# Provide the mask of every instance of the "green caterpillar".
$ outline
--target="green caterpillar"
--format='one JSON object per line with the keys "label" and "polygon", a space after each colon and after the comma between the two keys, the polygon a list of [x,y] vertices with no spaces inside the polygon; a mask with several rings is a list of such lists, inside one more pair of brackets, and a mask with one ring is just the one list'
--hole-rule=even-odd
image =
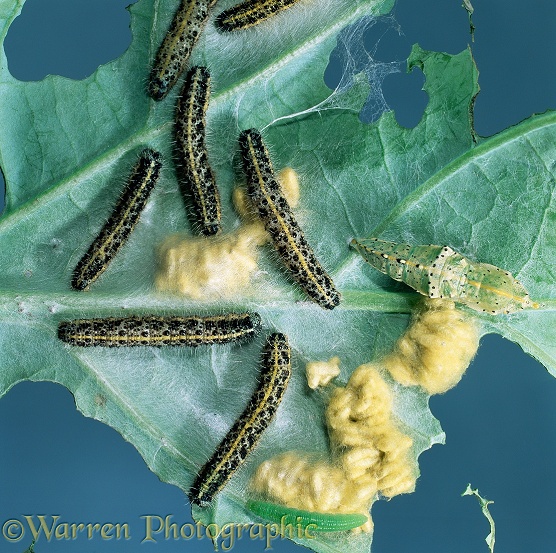
{"label": "green caterpillar", "polygon": [[525,287],[508,272],[493,265],[472,261],[447,246],[427,245],[412,246],[371,238],[369,239],[353,239],[350,244],[372,266],[397,281],[401,281],[413,288],[418,292],[431,298],[443,298],[462,303],[475,310],[496,314],[507,314],[520,309],[540,307],[538,303],[532,302]]}
{"label": "green caterpillar", "polygon": [[247,508],[254,513],[262,518],[287,526],[306,528],[310,525],[313,532],[338,532],[350,530],[359,527],[366,523],[368,519],[364,514],[358,513],[325,513],[308,511],[295,509],[272,503],[252,500],[247,502]]}

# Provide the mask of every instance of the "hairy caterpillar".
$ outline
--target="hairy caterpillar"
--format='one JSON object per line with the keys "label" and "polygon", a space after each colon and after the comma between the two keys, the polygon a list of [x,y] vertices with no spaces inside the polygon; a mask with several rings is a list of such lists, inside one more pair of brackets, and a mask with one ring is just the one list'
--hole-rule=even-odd
{"label": "hairy caterpillar", "polygon": [[249,28],[266,20],[276,14],[296,4],[300,0],[247,0],[220,13],[217,17],[215,23],[220,30],[227,32]]}
{"label": "hairy caterpillar", "polygon": [[470,260],[447,246],[424,245],[414,246],[383,241],[376,238],[352,240],[351,244],[363,257],[371,265],[395,280],[403,282],[422,294],[432,298],[449,299],[462,303],[475,310],[495,314],[510,313],[520,309],[539,307],[537,303],[532,302],[525,287],[508,272],[495,266]]}
{"label": "hairy caterpillar", "polygon": [[280,333],[273,333],[268,337],[261,356],[262,369],[258,386],[244,411],[218,446],[212,456],[201,469],[196,478],[189,493],[191,503],[203,506],[208,505],[231,477],[257,443],[272,420],[281,402],[291,374],[290,349],[287,337]]}
{"label": "hairy caterpillar", "polygon": [[247,179],[249,196],[259,216],[263,221],[277,251],[294,278],[307,294],[322,307],[332,309],[340,303],[340,296],[332,280],[320,264],[293,215],[289,205],[274,174],[268,152],[258,131],[253,129],[241,132],[239,140],[244,169]]}
{"label": "hairy caterpillar", "polygon": [[286,526],[289,525],[296,527],[306,528],[311,524],[311,530],[315,532],[337,532],[350,530],[361,526],[367,522],[368,518],[364,515],[360,513],[326,513],[295,509],[268,502],[258,501],[249,501],[246,506],[250,511],[263,518]]}
{"label": "hairy caterpillar", "polygon": [[110,217],[83,257],[79,261],[74,271],[71,286],[76,290],[85,290],[103,273],[114,256],[125,243],[136,224],[151,192],[159,177],[161,166],[161,153],[145,148],[141,153],[138,161],[134,167],[126,185]]}
{"label": "hairy caterpillar", "polygon": [[214,175],[209,163],[205,139],[205,129],[206,125],[205,116],[210,96],[210,73],[206,67],[195,66],[188,72],[184,86],[178,99],[176,112],[175,133],[182,165],[184,184],[192,194],[198,220],[201,224],[202,233],[206,235],[216,234],[220,229],[221,210],[219,193],[216,184]]}
{"label": "hairy caterpillar", "polygon": [[180,6],[175,14],[169,30],[164,39],[157,53],[150,76],[148,91],[149,95],[156,100],[161,100],[166,96],[174,85],[185,68],[193,48],[202,32],[209,17],[209,9],[215,4],[216,0],[181,0]]}
{"label": "hairy caterpillar", "polygon": [[202,317],[198,316],[182,317],[159,317],[151,316],[120,318],[83,319],[61,322],[58,329],[58,336],[62,341],[81,347],[95,346],[114,347],[147,346],[191,346],[219,344],[244,341],[253,337],[260,331],[261,323],[260,316],[256,313],[231,314]]}

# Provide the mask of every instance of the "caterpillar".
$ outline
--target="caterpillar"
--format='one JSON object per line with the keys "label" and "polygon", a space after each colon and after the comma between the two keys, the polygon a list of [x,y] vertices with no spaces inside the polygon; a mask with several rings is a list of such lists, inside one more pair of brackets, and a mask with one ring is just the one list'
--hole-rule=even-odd
{"label": "caterpillar", "polygon": [[261,356],[262,368],[259,383],[246,408],[216,449],[213,455],[201,469],[192,485],[189,495],[191,503],[202,506],[208,505],[231,477],[257,443],[272,420],[281,402],[291,374],[290,349],[287,337],[280,333],[273,333],[268,337]]}
{"label": "caterpillar", "polygon": [[282,11],[291,7],[300,0],[247,0],[220,13],[216,18],[215,25],[222,31],[227,32],[249,28],[262,22]]}
{"label": "caterpillar", "polygon": [[192,51],[208,20],[210,8],[215,4],[216,0],[181,0],[180,6],[175,14],[169,30],[157,52],[151,73],[148,88],[148,93],[154,100],[163,100],[175,84],[186,66]]}
{"label": "caterpillar", "polygon": [[136,224],[151,192],[159,177],[161,166],[161,154],[150,149],[146,149],[142,152],[110,217],[83,257],[79,261],[73,273],[71,284],[72,288],[80,291],[87,290],[91,284],[104,272],[114,256],[125,243]]}
{"label": "caterpillar", "polygon": [[244,170],[247,177],[248,193],[258,214],[271,238],[278,253],[294,278],[312,300],[324,308],[332,309],[340,303],[340,296],[332,280],[320,264],[293,215],[289,205],[274,174],[268,152],[258,131],[253,129],[241,132],[239,141]]}
{"label": "caterpillar", "polygon": [[364,515],[360,513],[326,513],[294,509],[280,505],[268,502],[250,500],[247,504],[247,508],[254,513],[262,518],[278,523],[284,526],[290,525],[296,527],[306,528],[310,525],[312,526],[311,530],[315,532],[338,532],[345,531],[360,527],[367,522],[368,518]]}
{"label": "caterpillar", "polygon": [[371,238],[369,239],[353,239],[350,244],[372,266],[395,280],[403,282],[422,294],[432,298],[450,299],[456,302],[462,303],[475,310],[496,314],[507,314],[524,308],[538,308],[539,304],[532,302],[525,287],[508,272],[493,265],[472,261],[447,246],[425,245],[412,246]]}
{"label": "caterpillar", "polygon": [[192,346],[219,344],[244,341],[253,337],[260,331],[261,319],[257,313],[229,313],[231,314],[213,316],[167,317],[145,316],[139,317],[84,319],[60,322],[58,329],[58,336],[60,340],[73,345],[83,347],[97,346],[110,347],[153,346],[157,347],[168,346]]}
{"label": "caterpillar", "polygon": [[186,189],[192,193],[198,219],[201,224],[202,233],[206,235],[216,234],[220,229],[221,210],[220,205],[220,198],[213,173],[209,164],[207,150],[205,143],[205,129],[206,125],[205,116],[210,96],[210,73],[206,67],[195,66],[189,71],[177,103],[175,127],[175,134],[179,151],[179,156],[182,163],[183,179]]}

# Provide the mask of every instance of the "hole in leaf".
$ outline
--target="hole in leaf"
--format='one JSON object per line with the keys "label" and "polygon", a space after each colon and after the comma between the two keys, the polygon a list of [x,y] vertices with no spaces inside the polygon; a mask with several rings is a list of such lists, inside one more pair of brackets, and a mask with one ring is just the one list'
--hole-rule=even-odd
{"label": "hole in leaf", "polygon": [[86,2],[82,0],[28,0],[24,4],[21,14],[16,18],[10,28],[5,41],[5,49],[11,74],[19,80],[29,81],[42,79],[49,74],[55,74],[77,79],[82,79],[93,73],[98,66],[116,58],[124,52],[131,42],[130,21],[129,12],[124,8],[130,4],[129,0],[98,0],[94,2]]}
{"label": "hole in leaf", "polygon": [[375,60],[384,62],[396,60],[401,61],[406,60],[412,48],[404,36],[403,32],[393,15],[389,17],[381,19],[377,24],[370,27],[364,36],[364,47],[366,51],[370,53]]}
{"label": "hole in leaf", "polygon": [[479,70],[481,91],[477,98],[474,111],[476,131],[482,136],[490,136],[536,113],[556,108],[556,74],[546,69],[551,66],[556,55],[556,44],[553,39],[553,29],[556,16],[556,2],[537,2],[534,9],[524,14],[522,10],[512,9],[498,0],[494,2],[472,3],[475,9],[473,20],[475,27],[475,41],[471,42],[468,17],[460,2],[439,2],[435,0],[423,0],[418,3],[406,2],[397,2],[395,10],[397,21],[410,44],[418,43],[423,49],[454,54],[462,51],[470,45]]}
{"label": "hole in leaf", "polygon": [[325,73],[325,83],[332,88],[347,84],[357,73],[364,72],[371,87],[368,98],[361,112],[360,118],[363,122],[370,123],[376,121],[386,111],[393,109],[398,113],[397,118],[400,124],[407,127],[413,127],[419,122],[427,102],[426,94],[421,90],[424,80],[423,75],[406,74],[405,69],[405,61],[409,55],[411,47],[393,16],[376,18],[364,18],[340,34],[337,47],[330,56],[330,62]]}
{"label": "hole in leaf", "polygon": [[408,128],[413,128],[418,124],[428,103],[428,97],[426,93],[422,88],[425,80],[423,73],[419,68],[415,67],[409,74],[403,73],[397,73],[387,76],[384,82],[383,91],[386,100],[389,106],[394,110],[396,119],[399,125]]}

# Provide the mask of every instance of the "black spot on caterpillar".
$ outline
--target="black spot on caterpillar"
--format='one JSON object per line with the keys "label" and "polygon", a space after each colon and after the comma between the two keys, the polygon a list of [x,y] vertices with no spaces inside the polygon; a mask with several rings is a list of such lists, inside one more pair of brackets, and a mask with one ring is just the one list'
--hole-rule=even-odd
{"label": "black spot on caterpillar", "polygon": [[182,0],[169,29],[157,53],[150,76],[148,91],[149,95],[156,100],[161,100],[166,96],[177,81],[186,66],[192,51],[207,22],[209,15],[209,9],[215,4],[216,0]]}
{"label": "black spot on caterpillar", "polygon": [[208,107],[210,95],[210,73],[206,67],[193,67],[188,73],[184,85],[177,103],[175,127],[175,132],[183,176],[184,192],[192,193],[197,216],[203,234],[208,235],[216,234],[220,228],[221,211],[220,206],[220,198],[213,173],[209,163],[205,139],[205,114]]}
{"label": "black spot on caterpillar", "polygon": [[260,316],[256,313],[229,314],[213,316],[167,317],[145,316],[139,317],[84,319],[61,322],[58,329],[58,336],[60,340],[73,345],[83,347],[97,346],[110,347],[153,346],[157,347],[168,346],[197,346],[246,341],[260,332],[261,323]]}
{"label": "black spot on caterpillar", "polygon": [[203,506],[208,505],[217,493],[221,490],[257,443],[272,420],[281,402],[291,374],[290,349],[287,337],[279,332],[269,336],[263,349],[261,359],[262,368],[258,386],[244,411],[218,446],[212,456],[201,469],[196,478],[189,493],[191,503]]}
{"label": "black spot on caterpillar", "polygon": [[395,280],[403,282],[422,294],[432,298],[448,299],[465,304],[475,310],[495,314],[510,313],[519,309],[540,307],[537,303],[532,302],[525,287],[508,272],[495,266],[470,260],[447,246],[425,245],[412,246],[371,238],[352,240],[351,244],[369,264]]}
{"label": "black spot on caterpillar", "polygon": [[216,19],[215,23],[218,29],[227,32],[249,28],[266,20],[279,12],[291,7],[300,0],[247,0],[220,13]]}
{"label": "black spot on caterpillar", "polygon": [[332,309],[340,303],[340,296],[332,280],[320,264],[304,236],[276,179],[268,153],[259,132],[255,128],[241,132],[239,141],[247,183],[248,193],[280,256],[294,278],[313,301],[317,302],[321,307]]}
{"label": "black spot on caterpillar", "polygon": [[108,220],[85,254],[78,263],[74,271],[71,286],[76,290],[86,290],[106,269],[111,260],[125,243],[136,224],[151,192],[159,177],[161,166],[161,153],[148,149],[143,150],[113,211]]}

